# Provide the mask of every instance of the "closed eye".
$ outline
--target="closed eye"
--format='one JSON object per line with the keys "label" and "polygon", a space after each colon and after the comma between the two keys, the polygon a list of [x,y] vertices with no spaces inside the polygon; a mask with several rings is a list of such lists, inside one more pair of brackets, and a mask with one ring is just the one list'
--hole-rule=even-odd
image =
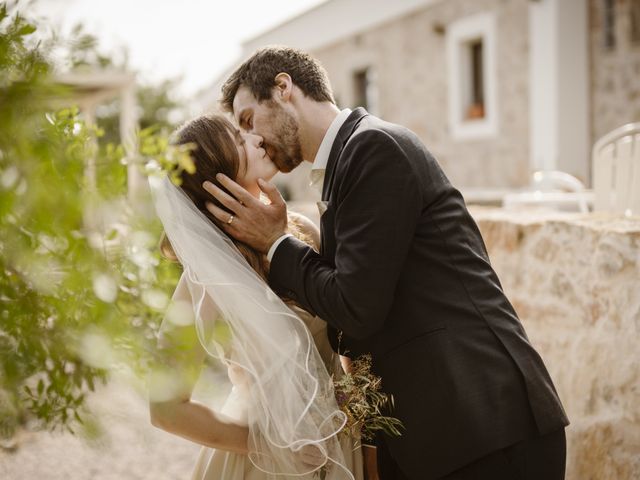
{"label": "closed eye", "polygon": [[236,143],[238,146],[242,146],[246,143],[244,139],[240,130],[236,129],[234,133],[234,138],[235,136]]}

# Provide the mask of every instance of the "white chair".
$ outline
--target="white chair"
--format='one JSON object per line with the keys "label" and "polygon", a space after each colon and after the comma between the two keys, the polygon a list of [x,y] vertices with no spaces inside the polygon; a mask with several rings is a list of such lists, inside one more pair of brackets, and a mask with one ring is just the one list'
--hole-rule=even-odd
{"label": "white chair", "polygon": [[640,122],[627,124],[608,133],[595,143],[592,154],[593,178],[595,197],[595,211],[606,211],[623,214],[627,216],[640,215]]}
{"label": "white chair", "polygon": [[533,173],[531,185],[532,188],[537,191],[550,192],[558,191],[565,192],[580,192],[585,190],[585,184],[577,178],[570,174],[562,171],[552,170],[541,170]]}
{"label": "white chair", "polygon": [[509,209],[533,208],[540,209],[587,213],[592,199],[591,192],[586,191],[584,184],[577,178],[565,172],[552,170],[534,171],[529,187],[524,191],[507,193],[503,198],[503,207]]}

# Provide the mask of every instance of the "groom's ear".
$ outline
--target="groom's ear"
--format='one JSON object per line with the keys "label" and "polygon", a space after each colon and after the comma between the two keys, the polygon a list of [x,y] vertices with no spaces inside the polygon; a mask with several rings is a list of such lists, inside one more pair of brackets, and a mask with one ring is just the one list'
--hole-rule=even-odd
{"label": "groom's ear", "polygon": [[283,72],[276,75],[275,79],[275,94],[280,101],[289,102],[293,89],[293,83],[291,78],[289,74]]}

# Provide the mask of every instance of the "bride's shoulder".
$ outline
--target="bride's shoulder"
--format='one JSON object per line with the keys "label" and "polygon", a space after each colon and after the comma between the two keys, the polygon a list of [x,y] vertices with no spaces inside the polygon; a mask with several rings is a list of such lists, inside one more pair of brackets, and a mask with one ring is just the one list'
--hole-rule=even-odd
{"label": "bride's shoulder", "polygon": [[320,231],[317,225],[309,218],[299,213],[290,211],[288,213],[290,221],[292,221],[299,230],[302,235],[311,239],[314,247],[319,248],[320,242]]}

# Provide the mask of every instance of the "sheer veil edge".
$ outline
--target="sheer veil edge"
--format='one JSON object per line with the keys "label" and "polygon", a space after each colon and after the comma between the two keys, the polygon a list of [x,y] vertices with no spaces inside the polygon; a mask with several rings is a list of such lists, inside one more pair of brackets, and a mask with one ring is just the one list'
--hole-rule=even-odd
{"label": "sheer veil edge", "polygon": [[[324,467],[327,480],[355,480],[346,466],[338,435],[346,423],[346,417],[336,403],[331,378],[315,346],[312,336],[304,323],[269,287],[249,265],[230,239],[197,209],[190,199],[166,177],[154,176],[149,180],[156,211],[171,244],[184,269],[192,299],[198,338],[208,355],[239,367],[247,379],[248,398],[249,458],[256,468],[268,474],[297,477],[312,474]],[[214,303],[231,332],[231,353],[227,356],[219,345],[207,333],[216,319],[204,318],[203,307],[207,297]],[[324,460],[319,467],[303,463],[301,451],[316,446]]]}

